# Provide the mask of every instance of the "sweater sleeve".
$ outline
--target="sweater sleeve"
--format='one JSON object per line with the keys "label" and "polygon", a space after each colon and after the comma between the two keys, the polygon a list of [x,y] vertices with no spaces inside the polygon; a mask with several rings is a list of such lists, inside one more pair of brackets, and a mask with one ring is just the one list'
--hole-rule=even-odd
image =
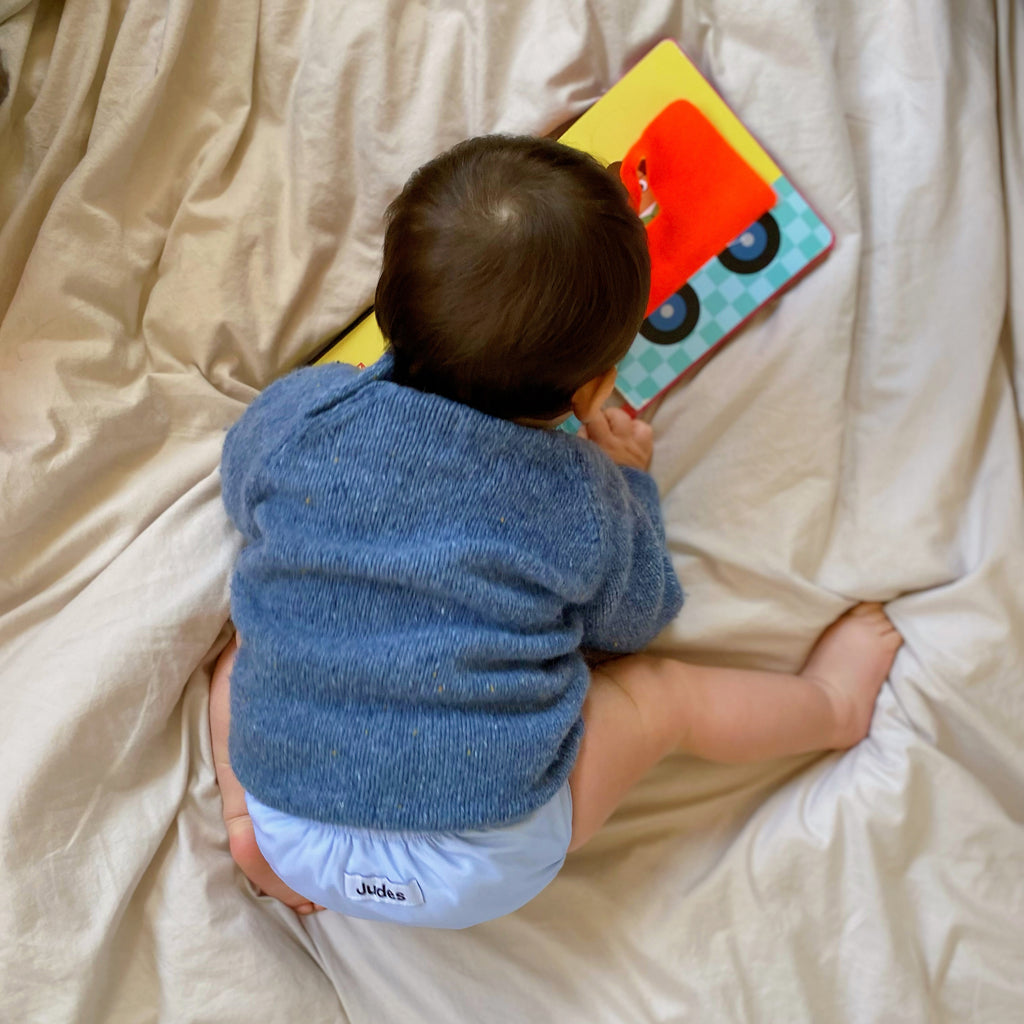
{"label": "sweater sleeve", "polygon": [[359,374],[356,369],[342,364],[331,364],[327,366],[298,369],[275,381],[259,394],[228,432],[222,452],[221,469],[223,502],[230,517],[247,542],[255,540],[259,533],[254,514],[267,486],[269,463],[300,431],[304,422],[325,400],[330,402],[338,389]]}
{"label": "sweater sleeve", "polygon": [[600,452],[599,457],[590,459],[594,469],[592,477],[600,547],[599,564],[601,576],[595,596],[584,607],[583,647],[625,653],[641,650],[676,616],[683,604],[683,593],[667,550],[659,497],[653,478],[644,471],[616,466]]}

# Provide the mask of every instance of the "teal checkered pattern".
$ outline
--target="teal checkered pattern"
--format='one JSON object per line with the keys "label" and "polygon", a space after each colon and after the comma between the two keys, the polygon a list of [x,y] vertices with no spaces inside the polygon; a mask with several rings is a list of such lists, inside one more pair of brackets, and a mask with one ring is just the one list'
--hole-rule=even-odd
{"label": "teal checkered pattern", "polygon": [[724,340],[752,313],[771,299],[829,247],[833,235],[784,176],[773,184],[778,199],[771,212],[780,229],[780,248],[772,263],[760,271],[746,275],[738,275],[728,270],[714,257],[698,270],[688,282],[697,294],[700,302],[700,316],[694,331],[684,340],[674,345],[654,345],[639,335],[619,367],[618,390],[632,407],[640,409],[671,384],[691,366]]}

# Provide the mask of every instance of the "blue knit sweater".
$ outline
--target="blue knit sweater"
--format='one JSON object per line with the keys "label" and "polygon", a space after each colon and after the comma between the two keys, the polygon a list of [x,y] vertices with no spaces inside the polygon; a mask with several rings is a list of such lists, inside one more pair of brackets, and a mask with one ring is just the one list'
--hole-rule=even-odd
{"label": "blue knit sweater", "polygon": [[581,708],[590,677],[580,647],[626,652],[641,649],[674,617],[683,601],[666,549],[656,486],[646,473],[616,467],[595,445],[558,431],[527,428],[391,382],[389,356],[361,374],[341,364],[298,370],[262,392],[227,436],[222,465],[224,502],[245,540],[232,580],[232,614],[243,641],[232,676],[230,755],[236,775],[251,794],[270,807],[318,821],[391,830],[442,831],[492,826],[521,819],[552,797],[572,770],[582,732]]}

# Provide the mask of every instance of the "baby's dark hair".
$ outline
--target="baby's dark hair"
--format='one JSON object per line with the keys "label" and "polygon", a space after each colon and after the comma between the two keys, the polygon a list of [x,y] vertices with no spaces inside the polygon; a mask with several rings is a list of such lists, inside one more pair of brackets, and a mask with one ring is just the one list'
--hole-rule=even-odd
{"label": "baby's dark hair", "polygon": [[619,181],[591,157],[547,138],[491,135],[464,141],[416,171],[387,211],[383,266],[375,296],[376,318],[394,356],[395,380],[505,418],[552,418],[569,411],[572,395],[581,385],[611,368],[625,355],[642,320],[648,300],[650,269],[646,232]]}

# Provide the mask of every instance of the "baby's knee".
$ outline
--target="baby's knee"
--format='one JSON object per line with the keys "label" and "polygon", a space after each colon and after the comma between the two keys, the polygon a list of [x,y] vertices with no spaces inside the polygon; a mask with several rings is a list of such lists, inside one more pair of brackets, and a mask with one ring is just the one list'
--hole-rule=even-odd
{"label": "baby's knee", "polygon": [[632,729],[640,734],[642,740],[663,753],[675,745],[678,738],[678,725],[667,716],[669,691],[678,672],[679,664],[671,659],[637,653],[608,662],[595,669],[592,675],[592,685],[600,685],[618,694],[618,711],[623,717],[623,725],[629,723]]}

